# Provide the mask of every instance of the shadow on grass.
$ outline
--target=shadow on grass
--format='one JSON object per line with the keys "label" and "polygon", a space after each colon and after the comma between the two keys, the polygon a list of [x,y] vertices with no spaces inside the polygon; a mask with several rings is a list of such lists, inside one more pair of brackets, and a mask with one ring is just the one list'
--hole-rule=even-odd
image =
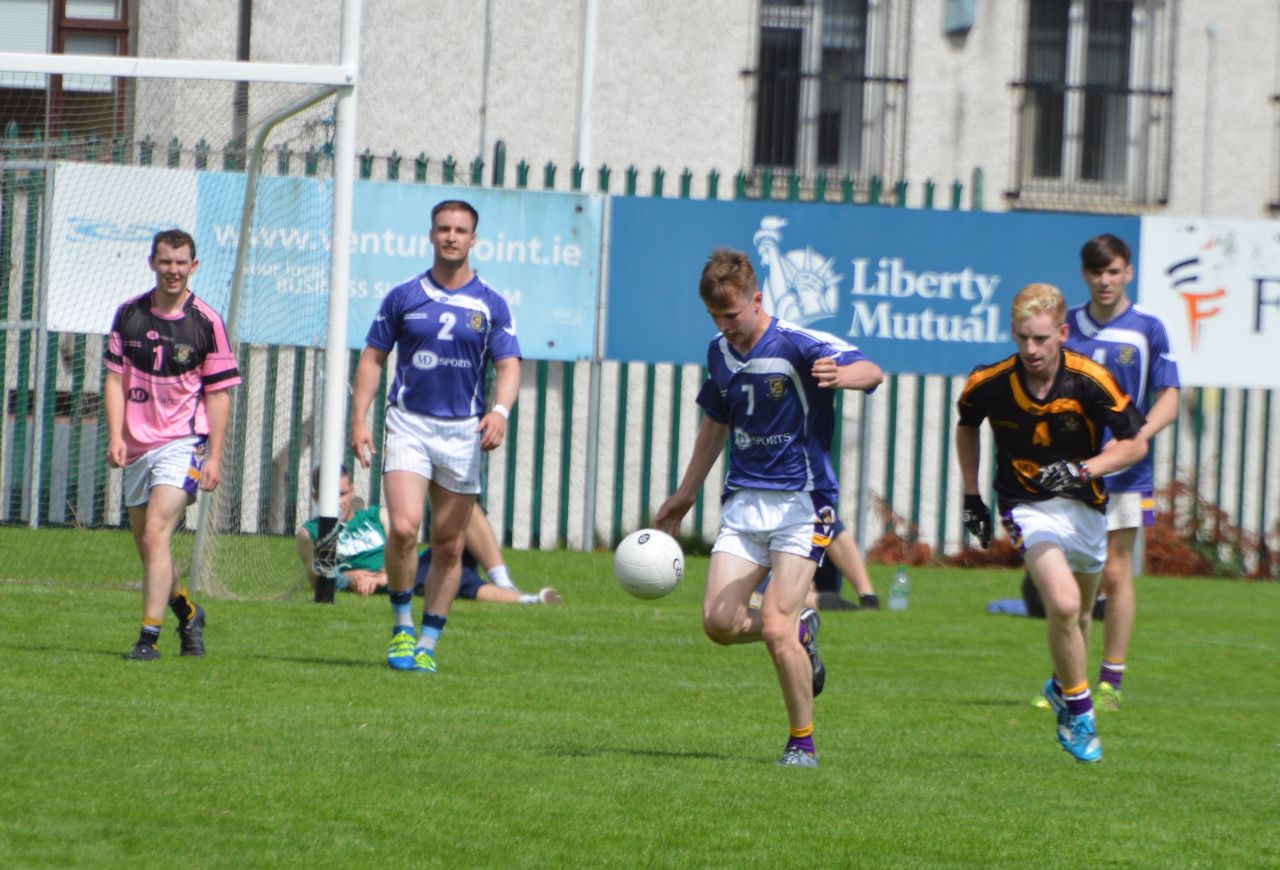
{"label": "shadow on grass", "polygon": [[569,748],[558,746],[548,748],[546,754],[561,757],[566,756],[583,758],[607,756],[630,756],[644,758],[679,759],[698,759],[743,761],[743,756],[703,751],[685,751],[625,748],[598,746],[590,748],[578,747]]}

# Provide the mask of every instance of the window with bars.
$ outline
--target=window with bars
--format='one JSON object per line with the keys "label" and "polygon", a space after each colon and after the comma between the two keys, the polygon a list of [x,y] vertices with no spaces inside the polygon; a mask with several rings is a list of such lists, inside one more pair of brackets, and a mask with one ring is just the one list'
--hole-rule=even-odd
{"label": "window with bars", "polygon": [[751,73],[756,81],[752,161],[759,170],[792,170],[807,176],[829,170],[860,177],[876,174],[887,175],[893,171],[891,150],[901,113],[893,113],[893,92],[905,85],[905,77],[891,74],[891,62],[898,59],[891,50],[892,5],[884,0],[762,0],[758,61]]}
{"label": "window with bars", "polygon": [[[16,124],[18,135],[27,139],[39,131],[45,138],[56,138],[65,134],[76,138],[92,135],[110,139],[124,127],[126,99],[125,85],[112,77],[85,75],[38,75],[0,72],[0,129],[10,129]],[[117,56],[129,54],[128,0],[0,0],[0,51],[28,53],[80,54]]]}
{"label": "window with bars", "polygon": [[1026,0],[1025,77],[1014,85],[1021,91],[1018,153],[1012,195],[1038,205],[1041,198],[1066,198],[1081,206],[1094,199],[1101,205],[1159,203],[1167,199],[1171,59],[1170,17],[1164,0]]}

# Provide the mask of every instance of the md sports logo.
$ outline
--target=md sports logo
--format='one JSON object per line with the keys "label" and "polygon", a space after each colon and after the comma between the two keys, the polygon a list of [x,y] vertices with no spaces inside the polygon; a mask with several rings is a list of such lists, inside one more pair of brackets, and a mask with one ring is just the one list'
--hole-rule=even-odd
{"label": "md sports logo", "polygon": [[128,392],[128,400],[137,403],[143,403],[148,401],[150,397],[148,392],[144,389],[137,387],[131,387]]}
{"label": "md sports logo", "polygon": [[157,233],[170,227],[131,223],[127,224],[84,217],[72,217],[67,219],[68,228],[66,237],[69,241],[84,242],[106,242],[129,243],[150,242]]}
{"label": "md sports logo", "polygon": [[440,367],[466,369],[473,367],[471,361],[466,359],[444,358],[429,350],[419,350],[412,356],[412,363],[415,368],[426,371]]}

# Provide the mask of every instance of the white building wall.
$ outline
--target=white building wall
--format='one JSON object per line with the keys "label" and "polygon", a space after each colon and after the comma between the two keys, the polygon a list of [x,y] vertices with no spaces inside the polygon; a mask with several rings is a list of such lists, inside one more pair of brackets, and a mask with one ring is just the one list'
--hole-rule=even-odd
{"label": "white building wall", "polygon": [[[583,140],[590,147],[587,188],[595,188],[595,169],[606,163],[615,170],[612,189],[621,190],[621,175],[630,164],[641,172],[640,193],[648,193],[653,167],[667,170],[669,193],[686,166],[696,175],[694,195],[703,195],[708,171],[720,170],[724,197],[734,173],[750,166],[753,81],[744,73],[755,65],[759,0],[600,0],[587,139],[580,138],[585,0],[478,0],[449,4],[419,0],[366,0],[364,7],[358,147],[379,156],[425,154],[436,164],[451,154],[463,168],[479,153],[490,164],[495,141],[506,142],[510,173],[521,158],[529,162],[535,187],[548,160],[557,164],[562,189]],[[1175,21],[1173,122],[1168,213],[1245,217],[1265,216],[1276,187],[1278,133],[1271,98],[1280,86],[1280,5],[1274,0],[1166,0]],[[943,34],[941,2],[916,2],[910,6],[905,175],[916,203],[925,178],[939,184],[938,205],[953,180],[970,186],[974,167],[984,170],[986,210],[1005,210],[1017,150],[1016,112],[1025,21],[1024,0],[986,0],[978,4],[975,25],[964,37]],[[337,62],[340,4],[315,0],[254,0],[253,60]],[[235,46],[235,14],[224,1],[192,0],[178,17],[152,0],[140,0],[137,46],[141,55],[231,59]],[[486,93],[485,43],[487,11],[490,48]]]}

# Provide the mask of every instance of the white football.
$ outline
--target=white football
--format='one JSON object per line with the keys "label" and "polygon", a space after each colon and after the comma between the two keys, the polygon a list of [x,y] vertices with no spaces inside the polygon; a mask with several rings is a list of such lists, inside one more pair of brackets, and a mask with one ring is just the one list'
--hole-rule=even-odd
{"label": "white football", "polygon": [[680,583],[684,572],[683,552],[678,542],[671,536],[660,530],[649,528],[635,531],[622,540],[616,549],[614,557],[614,570],[619,583],[630,594],[643,599],[655,599],[667,595]]}

